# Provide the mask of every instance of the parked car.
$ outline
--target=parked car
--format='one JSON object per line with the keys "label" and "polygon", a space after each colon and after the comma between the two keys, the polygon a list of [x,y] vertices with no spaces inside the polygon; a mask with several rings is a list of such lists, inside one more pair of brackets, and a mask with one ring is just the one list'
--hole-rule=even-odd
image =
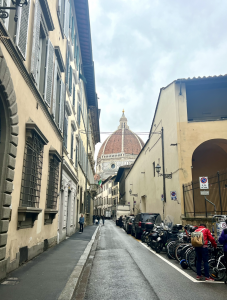
{"label": "parked car", "polygon": [[152,221],[157,224],[160,223],[161,223],[161,217],[159,213],[139,213],[135,218],[132,227],[132,233],[130,234],[135,235],[135,236],[137,239],[141,238],[141,236],[144,230],[146,230],[146,229],[145,225],[147,221],[151,222]]}
{"label": "parked car", "polygon": [[123,218],[123,227],[126,231],[126,224],[128,220],[130,217],[131,216],[125,216],[127,217]]}
{"label": "parked car", "polygon": [[130,216],[127,221],[125,225],[125,229],[128,234],[130,234],[132,231],[132,227],[134,219],[134,216]]}

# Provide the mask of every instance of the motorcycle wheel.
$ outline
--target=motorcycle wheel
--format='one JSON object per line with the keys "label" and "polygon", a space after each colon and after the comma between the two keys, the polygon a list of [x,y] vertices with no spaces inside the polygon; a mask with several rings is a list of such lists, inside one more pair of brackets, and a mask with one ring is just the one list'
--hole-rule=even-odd
{"label": "motorcycle wheel", "polygon": [[156,252],[156,253],[160,253],[162,251],[163,247],[162,243],[156,243],[156,248],[155,246],[156,250],[155,248]]}

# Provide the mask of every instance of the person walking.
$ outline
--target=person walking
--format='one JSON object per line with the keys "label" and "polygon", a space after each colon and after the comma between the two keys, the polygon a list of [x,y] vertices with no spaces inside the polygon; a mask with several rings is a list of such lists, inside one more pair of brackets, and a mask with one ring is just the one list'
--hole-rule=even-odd
{"label": "person walking", "polygon": [[93,215],[93,225],[95,225],[95,221],[96,217],[97,216]]}
{"label": "person walking", "polygon": [[80,228],[79,234],[80,233],[84,232],[83,231],[84,219],[83,214],[82,213],[81,216],[79,220]]}
{"label": "person walking", "polygon": [[196,279],[198,280],[202,280],[203,278],[203,276],[201,274],[201,268],[202,260],[204,263],[205,281],[208,282],[213,282],[214,280],[209,275],[208,253],[208,241],[210,241],[212,245],[215,249],[217,248],[217,244],[215,240],[211,234],[210,230],[206,228],[206,225],[202,224],[194,231],[197,232],[202,232],[203,236],[204,243],[202,247],[195,247],[196,256],[197,262],[196,266],[197,270],[197,275]]}
{"label": "person walking", "polygon": [[122,219],[123,216],[120,216],[119,221],[119,227],[122,227],[122,221],[123,217]]}
{"label": "person walking", "polygon": [[103,227],[104,225],[105,217],[106,216],[102,215]]}
{"label": "person walking", "polygon": [[99,214],[97,217],[98,223],[99,226],[100,217]]}
{"label": "person walking", "polygon": [[[225,228],[222,232],[219,238],[219,243],[223,245],[224,257],[225,260],[226,274],[225,282],[227,282],[227,228]],[[227,219],[225,221],[227,226]]]}

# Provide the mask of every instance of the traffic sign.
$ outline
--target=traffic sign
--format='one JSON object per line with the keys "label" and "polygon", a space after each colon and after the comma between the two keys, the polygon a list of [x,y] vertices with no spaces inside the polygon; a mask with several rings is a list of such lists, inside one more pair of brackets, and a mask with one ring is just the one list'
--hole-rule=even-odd
{"label": "traffic sign", "polygon": [[199,177],[200,185],[200,189],[209,189],[208,178],[209,177]]}
{"label": "traffic sign", "polygon": [[164,195],[162,193],[161,197],[161,201],[164,201]]}
{"label": "traffic sign", "polygon": [[172,191],[170,192],[171,198],[171,200],[176,201],[177,199],[177,195],[176,191]]}

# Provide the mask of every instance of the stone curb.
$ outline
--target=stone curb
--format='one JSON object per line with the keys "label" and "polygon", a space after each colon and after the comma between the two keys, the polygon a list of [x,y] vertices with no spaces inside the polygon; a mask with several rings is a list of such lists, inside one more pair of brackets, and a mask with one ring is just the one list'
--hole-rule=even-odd
{"label": "stone curb", "polygon": [[91,249],[96,237],[97,233],[99,229],[99,226],[98,226],[93,235],[90,241],[85,249],[84,253],[81,255],[80,259],[75,267],[66,284],[58,299],[59,300],[71,300],[73,296],[75,290],[78,284],[85,265],[89,256]]}

